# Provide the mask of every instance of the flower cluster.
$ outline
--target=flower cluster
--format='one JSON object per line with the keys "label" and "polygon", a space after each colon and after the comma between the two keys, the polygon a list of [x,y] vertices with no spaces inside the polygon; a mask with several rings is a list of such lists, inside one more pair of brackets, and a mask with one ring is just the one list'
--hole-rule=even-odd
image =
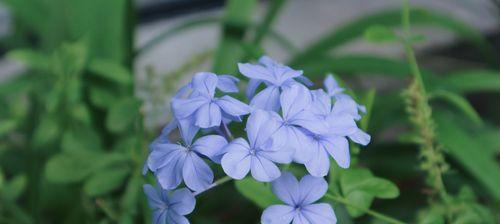
{"label": "flower cluster", "polygon": [[[334,212],[327,203],[312,204],[326,194],[327,184],[323,177],[328,175],[331,156],[341,168],[348,168],[350,164],[349,145],[348,139],[363,146],[369,143],[371,137],[356,126],[365,108],[354,101],[337,83],[331,74],[324,81],[324,89],[309,90],[313,83],[304,76],[302,71],[296,71],[265,56],[260,59],[258,64],[238,64],[240,73],[249,79],[246,94],[249,105],[226,94],[238,93],[238,79],[229,75],[221,75],[205,72],[195,74],[191,82],[183,87],[176,93],[171,102],[173,120],[163,129],[161,134],[150,146],[150,153],[145,168],[154,174],[161,189],[157,192],[148,184],[144,188],[154,211],[154,223],[189,223],[184,216],[194,209],[194,196],[214,186],[214,174],[207,162],[220,164],[224,172],[233,179],[243,179],[249,174],[256,180],[262,182],[273,182],[273,192],[287,205],[274,205],[266,209],[262,216],[262,223],[336,223]],[[280,164],[288,164],[293,162],[303,164],[309,173],[298,182],[292,174],[280,171]],[[242,122],[247,115],[245,134],[234,139],[228,128],[231,122]],[[172,142],[169,136],[176,128],[179,132],[180,141]],[[186,187],[175,191],[183,182]]]}

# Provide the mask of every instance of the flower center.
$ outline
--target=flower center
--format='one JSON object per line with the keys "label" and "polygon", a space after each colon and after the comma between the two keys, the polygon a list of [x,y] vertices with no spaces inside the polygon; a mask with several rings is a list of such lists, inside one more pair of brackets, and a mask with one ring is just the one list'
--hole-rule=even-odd
{"label": "flower center", "polygon": [[249,150],[249,154],[253,156],[257,155],[256,154],[256,150],[253,148]]}

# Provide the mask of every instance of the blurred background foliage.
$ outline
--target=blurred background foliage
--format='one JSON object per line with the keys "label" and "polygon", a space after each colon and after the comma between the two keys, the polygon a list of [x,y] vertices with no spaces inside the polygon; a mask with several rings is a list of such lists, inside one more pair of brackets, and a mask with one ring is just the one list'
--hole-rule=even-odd
{"label": "blurred background foliage", "polygon": [[[400,8],[385,9],[345,23],[304,47],[297,47],[285,36],[275,31],[273,25],[288,0],[227,0],[222,15],[195,17],[164,31],[137,48],[134,38],[139,14],[133,0],[1,0],[12,15],[11,33],[0,40],[0,45],[9,59],[22,62],[27,69],[0,83],[0,209],[0,223],[150,223],[150,213],[141,189],[144,182],[152,182],[152,177],[140,175],[147,152],[147,145],[158,132],[158,128],[145,128],[145,102],[138,96],[135,63],[139,56],[183,32],[209,25],[219,25],[221,34],[216,48],[196,55],[170,73],[162,85],[145,89],[160,102],[165,101],[177,89],[185,74],[210,60],[214,73],[239,75],[236,66],[238,62],[254,60],[267,52],[263,44],[264,40],[272,41],[283,49],[290,60],[285,63],[302,71],[318,85],[327,73],[335,73],[357,98],[368,107],[368,114],[361,122],[361,127],[372,135],[373,143],[362,149],[352,146],[353,169],[344,170],[334,167],[329,177],[332,191],[341,194],[352,206],[335,202],[335,210],[340,223],[381,223],[358,208],[373,209],[411,223],[460,223],[500,223],[500,109],[498,100],[500,91],[499,48],[474,27],[446,13],[415,7],[410,11],[412,27],[426,26],[449,32],[465,44],[447,52],[427,52],[427,56],[437,55],[456,60],[443,68],[436,69],[422,57],[420,67],[432,110],[436,129],[437,140],[448,166],[442,178],[451,196],[447,203],[436,203],[426,182],[417,136],[405,111],[405,98],[402,94],[411,79],[410,65],[403,56],[398,59],[367,53],[339,53],[340,48],[354,41],[365,40],[383,49],[396,37],[386,30],[401,30]],[[199,197],[196,210],[189,218],[194,223],[258,223],[262,209],[276,200],[267,186],[246,179],[219,187]],[[390,89],[364,88],[359,83],[374,77],[396,83]],[[255,20],[253,15],[260,4],[267,4],[265,13]],[[456,217],[441,218],[442,209],[452,210]],[[416,34],[411,41],[417,43],[425,42],[425,36]],[[299,175],[304,172],[301,167],[293,165],[290,169]],[[146,71],[147,77],[158,76],[153,67]],[[238,97],[244,99],[242,92]]]}

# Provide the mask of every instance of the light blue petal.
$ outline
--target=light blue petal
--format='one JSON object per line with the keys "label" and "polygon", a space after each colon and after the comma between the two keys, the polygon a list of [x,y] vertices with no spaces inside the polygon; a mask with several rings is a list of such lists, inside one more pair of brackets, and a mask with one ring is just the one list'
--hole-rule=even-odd
{"label": "light blue petal", "polygon": [[293,174],[289,172],[283,172],[281,176],[272,183],[272,190],[275,195],[281,200],[287,204],[291,206],[294,206],[299,205],[300,199],[300,194],[299,183]]}
{"label": "light blue petal", "polygon": [[334,96],[344,91],[344,89],[339,86],[337,82],[334,78],[333,75],[329,74],[325,79],[323,83],[324,86],[329,96]]}
{"label": "light blue petal", "polygon": [[238,67],[240,72],[241,73],[248,78],[253,79],[255,79],[267,81],[273,84],[277,82],[273,74],[273,71],[265,67],[259,65],[255,65],[247,63],[238,63]]}
{"label": "light blue petal", "polygon": [[251,157],[250,156],[248,143],[242,138],[237,138],[227,145],[224,150],[228,152],[223,156],[221,162],[222,168],[226,174],[234,179],[243,179],[247,175],[250,170]]}
{"label": "light blue petal", "polygon": [[257,149],[262,146],[268,141],[269,141],[271,136],[279,129],[280,125],[276,119],[274,119],[270,113],[262,110],[255,110],[249,117],[247,121],[246,128],[248,139],[250,144],[250,148],[254,148]]}
{"label": "light blue petal", "polygon": [[164,203],[166,202],[162,201],[158,193],[158,192],[152,185],[148,184],[144,184],[143,187],[144,193],[146,194],[148,201],[149,207],[154,210],[164,208],[166,204]]}
{"label": "light blue petal", "polygon": [[191,145],[193,139],[198,132],[200,128],[198,126],[194,125],[194,120],[190,118],[186,118],[188,119],[182,119],[178,120],[178,125],[180,132],[181,136],[183,140],[186,145]]}
{"label": "light blue petal", "polygon": [[309,107],[311,100],[311,95],[308,89],[301,85],[293,85],[288,88],[284,89],[280,96],[280,103],[283,114],[283,119],[286,121],[293,118],[297,114]]}
{"label": "light blue petal", "polygon": [[198,109],[204,105],[205,105],[210,102],[209,99],[199,96],[201,97],[197,97],[186,99],[173,99],[171,102],[172,110],[174,114],[175,117],[179,119],[184,119],[190,116],[195,113]]}
{"label": "light blue petal", "polygon": [[281,141],[281,143],[274,144],[274,139],[273,138],[268,141],[269,142],[271,146],[265,148],[261,147],[262,150],[260,150],[256,152],[258,156],[261,156],[265,158],[274,162],[279,163],[286,164],[292,162],[294,156],[295,148],[289,147],[284,147],[285,145],[285,141]]}
{"label": "light blue petal", "polygon": [[194,210],[196,203],[195,197],[194,196],[192,192],[186,188],[176,190],[170,195],[169,199],[169,203],[168,208],[172,210],[176,213],[180,215],[185,215],[189,214]]}
{"label": "light blue petal", "polygon": [[216,163],[220,163],[222,156],[225,152],[224,148],[228,144],[227,140],[223,137],[218,135],[208,135],[197,139],[197,141],[193,144],[192,148],[194,151],[206,156]]}
{"label": "light blue petal", "polygon": [[167,223],[170,224],[188,224],[190,223],[188,219],[187,218],[172,211],[171,213],[170,210],[167,214]]}
{"label": "light blue petal", "polygon": [[177,144],[166,143],[164,144],[156,144],[151,152],[148,157],[148,167],[154,172],[158,169],[162,167],[167,165],[173,161],[175,162],[179,157],[185,149],[184,147]]}
{"label": "light blue petal", "polygon": [[250,79],[247,85],[246,91],[245,92],[246,96],[249,100],[252,99],[256,91],[260,84],[263,82],[257,79]]}
{"label": "light blue petal", "polygon": [[356,132],[348,136],[351,140],[355,142],[364,146],[365,146],[370,142],[371,138],[371,136],[360,129],[359,128]]}
{"label": "light blue petal", "polygon": [[329,134],[333,134],[341,136],[345,136],[353,134],[358,130],[358,128],[354,120],[350,115],[344,113],[342,114],[332,114],[326,118],[326,122],[329,126]]}
{"label": "light blue petal", "polygon": [[196,113],[196,118],[195,125],[202,128],[208,128],[218,126],[222,123],[221,122],[222,117],[220,108],[217,104],[213,103],[208,103],[199,108]]}
{"label": "light blue petal", "polygon": [[239,82],[239,79],[233,76],[229,75],[219,75],[218,77],[217,88],[224,92],[230,93],[234,93],[239,91],[239,90],[236,84]]}
{"label": "light blue petal", "polygon": [[347,114],[351,116],[356,120],[359,120],[361,117],[358,112],[358,104],[349,96],[345,94],[341,95],[346,97],[337,97],[337,99],[334,105],[333,106],[332,113],[337,114]]}
{"label": "light blue petal", "polygon": [[262,182],[269,182],[274,180],[278,178],[281,174],[281,173],[278,167],[271,161],[263,157],[259,156],[252,156],[251,163],[251,173],[254,179],[255,179]]}
{"label": "light blue petal", "polygon": [[280,92],[279,87],[273,86],[269,86],[263,90],[253,97],[249,105],[256,109],[259,109],[271,111],[278,111],[280,107],[280,103],[279,100],[280,96]]}
{"label": "light blue petal", "polygon": [[295,79],[300,82],[309,87],[313,86],[314,84],[311,80],[304,75],[302,75],[295,78]]}
{"label": "light blue petal", "polygon": [[330,130],[324,120],[320,120],[318,116],[314,115],[311,111],[304,110],[294,115],[289,121],[290,124],[296,125],[302,127],[307,130],[313,133],[320,134],[329,132]]}
{"label": "light blue petal", "polygon": [[288,224],[291,222],[295,215],[295,208],[285,205],[272,205],[264,210],[262,215],[261,218],[261,223],[264,224]]}
{"label": "light blue petal", "polygon": [[233,98],[234,97],[227,96],[223,96],[215,101],[216,104],[226,113],[233,116],[241,116],[250,113],[251,109],[249,106],[240,101]]}
{"label": "light blue petal", "polygon": [[[158,210],[153,212],[153,218],[152,223],[155,224],[166,224],[167,218],[167,210]],[[168,223],[170,224],[170,222]]]}
{"label": "light blue petal", "polygon": [[195,74],[192,80],[192,88],[206,97],[211,98],[214,96],[216,87],[218,83],[218,78],[216,74],[208,72],[202,72]]}
{"label": "light blue petal", "polygon": [[208,165],[197,155],[193,152],[189,152],[187,156],[182,171],[183,178],[186,185],[188,187],[194,191],[201,191],[207,189],[213,181],[214,176],[212,171]]}
{"label": "light blue petal", "polygon": [[337,220],[334,212],[332,208],[329,204],[325,203],[317,203],[319,204],[314,204],[308,205],[302,208],[301,212],[304,217],[312,223],[331,224],[336,224]]}
{"label": "light blue petal", "polygon": [[166,165],[158,169],[155,173],[158,181],[163,189],[169,190],[174,189],[181,183],[182,179],[182,170],[186,157],[186,153],[175,153],[175,154]]}
{"label": "light blue petal", "polygon": [[306,175],[301,179],[299,183],[300,195],[300,199],[301,205],[307,205],[313,203],[318,200],[322,198],[324,196],[328,189],[328,183],[323,179],[325,178],[318,177],[314,177],[310,175]]}
{"label": "light blue petal", "polygon": [[317,142],[315,142],[313,149],[312,155],[310,160],[305,163],[306,168],[308,172],[312,175],[316,177],[323,177],[327,175],[328,173],[330,164],[329,163],[329,158],[328,154],[324,148]]}
{"label": "light blue petal", "polygon": [[279,63],[274,60],[270,57],[266,55],[264,55],[260,57],[258,61],[259,61],[259,63],[267,67],[271,67],[276,65],[279,64]]}
{"label": "light blue petal", "polygon": [[191,82],[183,86],[177,91],[173,97],[173,99],[181,98],[185,96],[189,91],[190,90],[192,89],[192,85]]}
{"label": "light blue petal", "polygon": [[348,168],[350,164],[349,144],[346,138],[345,137],[341,137],[335,136],[337,137],[330,137],[322,141],[322,143],[328,152],[334,159],[340,167],[344,168]]}
{"label": "light blue petal", "polygon": [[330,97],[323,90],[319,89],[317,90],[313,90],[311,91],[312,99],[311,112],[319,116],[325,117],[329,115],[331,113],[332,107],[332,101]]}

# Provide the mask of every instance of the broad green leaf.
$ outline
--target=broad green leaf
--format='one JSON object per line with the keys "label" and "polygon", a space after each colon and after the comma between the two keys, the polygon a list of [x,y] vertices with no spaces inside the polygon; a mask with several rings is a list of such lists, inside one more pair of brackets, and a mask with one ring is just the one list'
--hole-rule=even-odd
{"label": "broad green leaf", "polygon": [[261,208],[265,208],[271,205],[275,204],[279,204],[281,203],[277,197],[272,193],[270,185],[265,183],[259,182],[250,177],[235,181],[235,185],[238,191],[248,199],[254,203]]}
{"label": "broad green leaf", "polygon": [[82,124],[89,125],[91,124],[91,117],[90,112],[86,104],[80,103],[78,103],[70,108],[70,113],[73,118],[74,119],[82,123]]}
{"label": "broad green leaf", "polygon": [[131,73],[124,67],[118,63],[112,60],[108,59],[94,59],[89,62],[88,67],[89,71],[105,79],[121,84],[128,85],[132,83],[132,79],[133,77]]}
{"label": "broad green leaf", "polygon": [[138,99],[132,98],[126,98],[119,101],[112,105],[106,119],[106,127],[111,131],[116,133],[123,132],[127,130],[127,128],[131,128],[134,123],[138,117],[141,104]]}
{"label": "broad green leaf", "polygon": [[18,175],[6,183],[5,184],[1,190],[2,194],[2,198],[3,198],[9,201],[13,201],[20,197],[26,188],[27,182],[27,177],[24,175]]}
{"label": "broad green leaf", "polygon": [[370,27],[365,31],[364,35],[365,39],[371,42],[378,43],[393,42],[397,41],[397,37],[395,33],[389,28],[385,26],[377,25],[375,25]]}
{"label": "broad green leaf", "polygon": [[111,107],[116,100],[118,96],[110,90],[105,88],[105,87],[96,86],[92,86],[90,87],[89,88],[90,96],[90,100],[92,104],[98,107],[103,108],[107,108]]}
{"label": "broad green leaf", "polygon": [[70,154],[68,153],[58,154],[49,159],[45,167],[45,174],[47,179],[52,182],[59,183],[72,183],[79,182],[83,180],[94,171],[95,161],[99,158],[99,154],[91,153],[75,152]]}
{"label": "broad green leaf", "polygon": [[376,177],[372,177],[363,181],[357,188],[357,190],[365,192],[378,198],[386,199],[390,199],[395,198],[399,196],[399,190],[395,184],[388,180]]}
{"label": "broad green leaf", "polygon": [[68,130],[63,134],[61,145],[62,150],[66,152],[91,151],[98,151],[102,150],[101,147],[101,141],[99,136],[94,129],[84,126]]}
{"label": "broad green leaf", "polygon": [[[400,8],[393,10],[387,10],[363,17],[332,31],[314,43],[303,52],[293,57],[290,64],[294,66],[307,60],[312,61],[316,60],[315,56],[324,54],[354,40],[362,36],[366,29],[374,25],[379,25],[389,27],[400,27],[401,21]],[[412,9],[410,13],[412,26],[429,25],[440,27],[451,31],[460,37],[472,42],[488,58],[492,58],[494,54],[490,45],[485,39],[480,32],[464,23],[454,18],[450,15],[444,14],[441,12],[422,9]]]}
{"label": "broad green leaf", "polygon": [[125,192],[122,197],[120,203],[120,205],[121,209],[130,213],[137,207],[141,198],[142,188],[142,184],[143,182],[142,177],[139,173],[135,173],[130,179],[127,184],[127,186]]}
{"label": "broad green leaf", "polygon": [[[359,207],[369,209],[373,201],[374,197],[368,193],[367,192],[359,191],[355,191],[348,193],[345,197],[349,202]],[[349,213],[354,218],[362,216],[365,212],[350,206],[346,206]]]}
{"label": "broad green leaf", "polygon": [[473,70],[469,71],[465,71],[457,72],[450,74],[443,78],[442,82],[447,85],[453,90],[462,93],[488,91],[496,92],[500,91],[500,71],[490,70]]}
{"label": "broad green leaf", "polygon": [[52,62],[53,63],[51,55],[47,55],[30,49],[19,49],[17,50],[9,51],[7,57],[13,60],[21,61],[23,63],[30,68],[45,71],[47,71],[51,69]]}
{"label": "broad green leaf", "polygon": [[343,194],[345,195],[353,191],[358,189],[362,185],[364,180],[373,177],[373,175],[368,169],[362,168],[349,168],[351,169],[343,170],[340,177],[340,183]]}
{"label": "broad green leaf", "polygon": [[444,100],[448,102],[460,110],[472,121],[476,124],[479,125],[483,125],[483,122],[480,116],[468,101],[468,100],[463,97],[462,96],[452,92],[444,90],[439,90],[430,93],[431,98],[435,98]]}
{"label": "broad green leaf", "polygon": [[2,137],[6,135],[10,132],[14,130],[18,127],[18,122],[15,120],[0,120],[0,137]]}
{"label": "broad green leaf", "polygon": [[434,116],[437,124],[438,140],[445,147],[447,152],[487,189],[496,200],[500,200],[500,188],[498,188],[500,181],[500,172],[493,172],[500,169],[500,166],[493,155],[492,157],[489,149],[484,145],[485,143],[475,136],[480,133],[475,133],[460,124],[464,121],[453,114],[445,111],[435,110]]}
{"label": "broad green leaf", "polygon": [[54,117],[49,115],[45,115],[47,116],[41,116],[41,118],[40,122],[36,127],[34,134],[34,140],[35,144],[39,146],[44,145],[57,139],[59,136],[61,132],[59,125]]}
{"label": "broad green leaf", "polygon": [[97,172],[91,176],[86,180],[83,188],[85,193],[90,196],[93,197],[99,196],[110,192],[120,187],[123,183],[128,174],[129,174],[130,170],[125,167],[114,167],[112,168],[104,169]]}

